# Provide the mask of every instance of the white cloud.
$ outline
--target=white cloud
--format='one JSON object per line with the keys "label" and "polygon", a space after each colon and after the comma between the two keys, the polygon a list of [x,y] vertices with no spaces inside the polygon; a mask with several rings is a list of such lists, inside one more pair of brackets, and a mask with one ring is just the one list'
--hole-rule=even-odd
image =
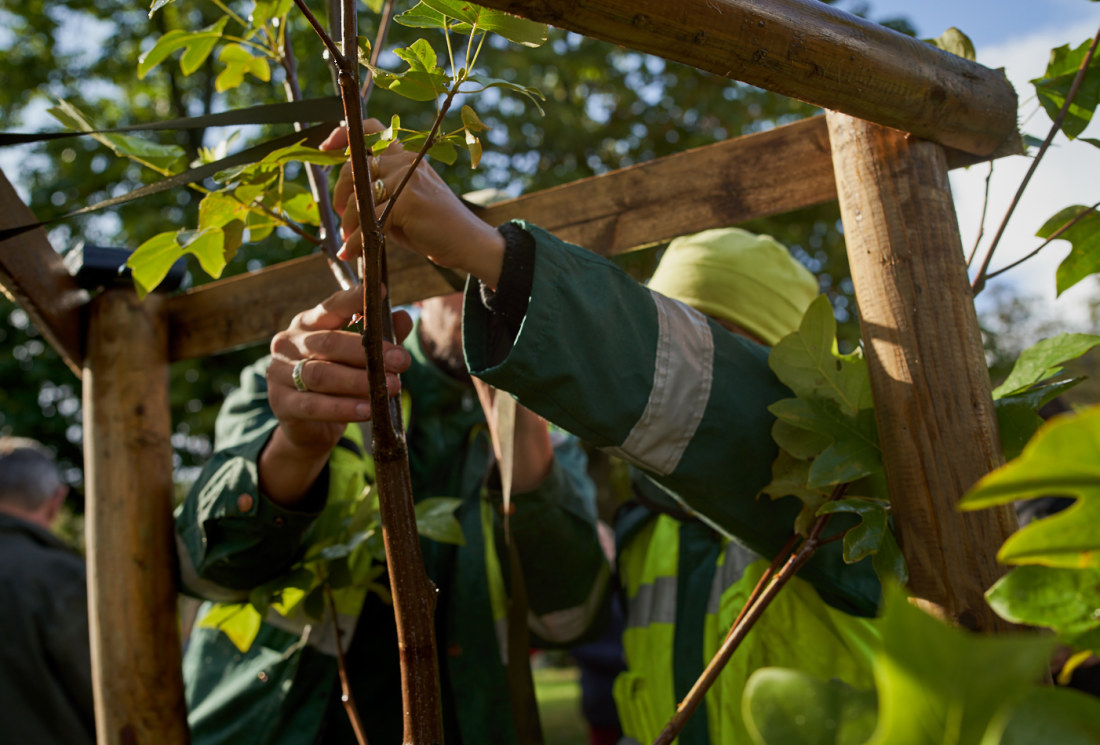
{"label": "white cloud", "polygon": [[[1100,150],[1083,142],[1071,142],[1059,134],[1039,164],[1011,219],[995,253],[990,269],[1001,267],[1032,252],[1042,241],[1033,235],[1054,213],[1073,204],[1092,204],[1100,199],[1100,180],[1095,176],[1100,165]],[[1001,44],[978,49],[978,60],[988,67],[1003,67],[1021,100],[1022,131],[1043,140],[1052,122],[1038,107],[1030,80],[1043,74],[1052,48],[1068,43],[1075,47],[1095,34],[1094,21],[1082,21],[1057,31],[1046,30],[1025,34]],[[1032,259],[992,281],[1012,286],[1020,295],[1037,297],[1036,313],[1061,317],[1069,331],[1096,331],[1085,327],[1084,303],[1095,291],[1095,282],[1086,281],[1055,298],[1055,274],[1058,265],[1069,252],[1069,243],[1057,240]],[[975,263],[975,269],[1032,161],[1026,156],[1013,156],[995,161],[983,244]],[[952,186],[965,250],[969,252],[977,235],[988,165],[983,164],[952,173]],[[1097,128],[1094,123],[1085,134],[1090,137]]]}

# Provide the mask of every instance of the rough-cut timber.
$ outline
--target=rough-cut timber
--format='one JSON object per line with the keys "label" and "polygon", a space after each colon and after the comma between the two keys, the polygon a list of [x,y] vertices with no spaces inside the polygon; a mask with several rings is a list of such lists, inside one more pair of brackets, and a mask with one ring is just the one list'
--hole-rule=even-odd
{"label": "rough-cut timber", "polygon": [[[88,293],[79,287],[64,265],[60,256],[50,245],[43,229],[36,229],[0,242],[0,288],[26,312],[35,326],[58,352],[75,374],[79,376],[84,352],[82,343],[83,333],[82,307],[88,300]],[[22,201],[4,174],[0,171],[0,227],[10,227],[37,222],[38,218]]]}
{"label": "rough-cut timber", "polygon": [[[837,197],[825,117],[819,116],[665,157],[477,209],[481,217],[494,226],[513,218],[527,219],[569,241],[608,256],[681,235],[783,213],[830,201]],[[323,257],[317,255],[281,263],[252,274],[212,282],[168,299],[166,311],[170,321],[170,360],[175,361],[200,357],[269,340],[294,314],[338,289]],[[399,305],[451,291],[451,286],[428,262],[408,252],[391,248],[389,256],[389,288],[392,304]],[[949,167],[961,167],[981,160],[958,150],[946,149]]]}
{"label": "rough-cut timber", "polygon": [[901,547],[909,567],[911,591],[918,597],[941,607],[947,619],[971,629],[996,630],[1007,628],[984,600],[983,592],[1006,570],[995,561],[996,550],[1017,527],[1015,515],[1008,507],[961,514],[955,506],[965,491],[987,472],[1003,463],[989,379],[941,146],[877,125],[833,112],[827,113],[850,267],[860,314],[863,342],[868,361],[880,441]]}
{"label": "rough-cut timber", "polygon": [[1005,147],[1018,152],[1020,147],[1016,126],[1017,102],[1015,92],[1001,73],[941,51],[925,43],[834,8],[816,0],[536,0],[479,0],[480,4],[658,56],[868,120],[915,133],[939,143],[979,155],[991,155]]}
{"label": "rough-cut timber", "polygon": [[114,289],[97,296],[90,309],[88,350],[83,377],[86,509],[90,628],[97,735],[99,745],[185,745],[189,742],[183,694],[176,579],[173,564],[175,548],[171,514],[173,496],[171,432],[166,326],[161,313],[161,297],[151,294],[142,304],[131,290]]}

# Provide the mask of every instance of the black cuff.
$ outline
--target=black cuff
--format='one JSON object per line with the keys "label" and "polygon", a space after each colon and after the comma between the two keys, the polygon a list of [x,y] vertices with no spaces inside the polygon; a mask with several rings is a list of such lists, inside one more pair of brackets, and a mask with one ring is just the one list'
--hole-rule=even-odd
{"label": "black cuff", "polygon": [[488,355],[490,364],[496,364],[502,361],[511,349],[526,314],[532,289],[535,260],[535,243],[532,236],[518,224],[510,222],[497,227],[505,241],[505,249],[499,281],[495,292],[482,283],[478,286],[482,303],[489,313],[487,324]]}

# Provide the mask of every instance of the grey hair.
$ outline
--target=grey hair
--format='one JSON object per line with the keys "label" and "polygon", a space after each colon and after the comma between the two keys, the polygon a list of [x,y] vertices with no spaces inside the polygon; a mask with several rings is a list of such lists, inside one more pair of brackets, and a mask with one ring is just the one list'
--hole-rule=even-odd
{"label": "grey hair", "polygon": [[29,438],[15,437],[0,437],[0,502],[14,505],[24,509],[34,510],[40,507],[56,494],[61,484],[60,475],[52,452],[38,441]]}

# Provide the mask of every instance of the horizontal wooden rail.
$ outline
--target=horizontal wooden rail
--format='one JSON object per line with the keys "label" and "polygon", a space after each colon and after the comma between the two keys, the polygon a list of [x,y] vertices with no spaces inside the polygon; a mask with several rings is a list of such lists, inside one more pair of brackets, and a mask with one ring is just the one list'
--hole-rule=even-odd
{"label": "horizontal wooden rail", "polygon": [[[814,118],[684,152],[499,203],[478,212],[490,225],[516,218],[527,219],[569,241],[608,256],[694,232],[787,212],[836,199],[835,181],[824,117]],[[254,273],[211,283],[170,298],[165,310],[170,320],[170,355],[173,360],[196,358],[266,341],[287,325],[293,315],[337,289],[323,256],[316,255],[279,264]],[[427,261],[405,251],[390,249],[390,298],[395,305],[449,292],[451,287]],[[948,149],[950,167],[969,165],[981,159]]]}
{"label": "horizontal wooden rail", "polygon": [[1003,74],[932,47],[928,44],[813,0],[483,0],[480,4],[664,58],[920,136],[977,155],[991,155],[1006,148],[1019,153],[1022,149],[1016,127],[1017,96]]}

